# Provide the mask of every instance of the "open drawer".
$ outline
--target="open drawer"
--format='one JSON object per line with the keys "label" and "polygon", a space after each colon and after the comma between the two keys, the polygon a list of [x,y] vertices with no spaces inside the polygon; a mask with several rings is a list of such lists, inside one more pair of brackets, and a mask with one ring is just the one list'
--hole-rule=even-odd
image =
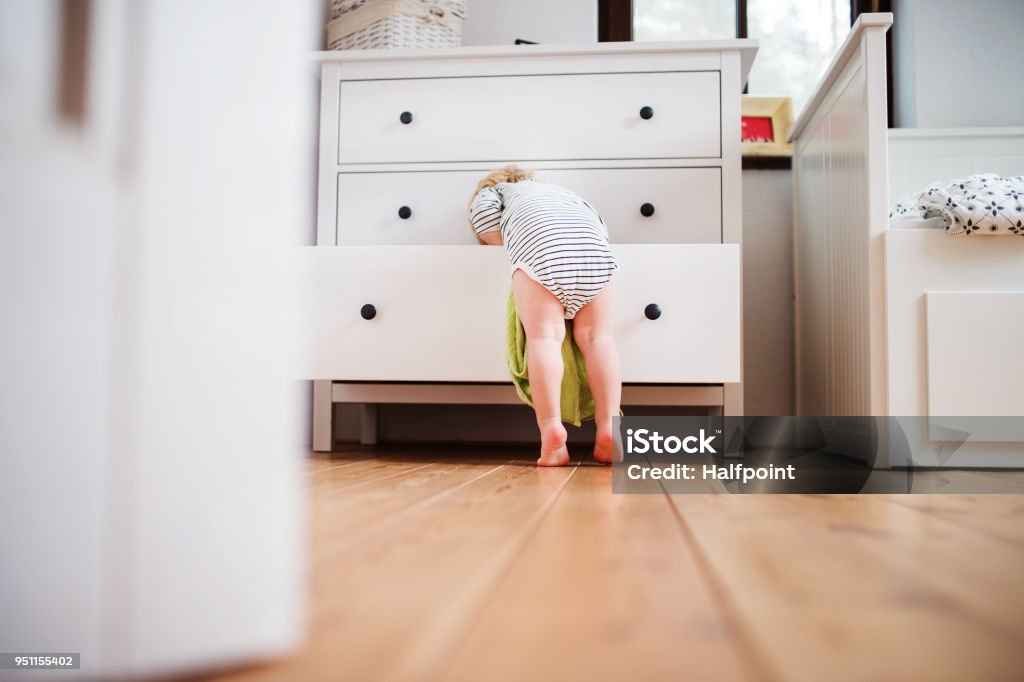
{"label": "open drawer", "polygon": [[[503,248],[476,246],[322,246],[302,248],[301,264],[307,279],[306,301],[310,348],[304,364],[307,379],[356,381],[508,382],[506,362],[506,305],[511,271]],[[740,246],[731,244],[617,245],[612,245],[622,267],[614,277],[616,301],[616,337],[622,361],[623,381],[635,383],[723,383],[740,381]]]}

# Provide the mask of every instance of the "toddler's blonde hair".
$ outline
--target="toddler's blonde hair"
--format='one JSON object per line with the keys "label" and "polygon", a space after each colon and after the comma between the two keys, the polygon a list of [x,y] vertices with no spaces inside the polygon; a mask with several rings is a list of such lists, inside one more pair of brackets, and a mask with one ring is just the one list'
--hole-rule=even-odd
{"label": "toddler's blonde hair", "polygon": [[[508,165],[493,171],[480,180],[470,199],[469,204],[471,205],[480,191],[486,188],[493,187],[500,183],[512,183],[532,179],[535,171],[524,169],[516,165]],[[478,242],[483,243],[470,220],[469,224]]]}

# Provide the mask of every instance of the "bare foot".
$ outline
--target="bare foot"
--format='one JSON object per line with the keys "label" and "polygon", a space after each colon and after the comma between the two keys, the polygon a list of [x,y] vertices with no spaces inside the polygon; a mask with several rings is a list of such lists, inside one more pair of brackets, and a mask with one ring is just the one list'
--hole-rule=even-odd
{"label": "bare foot", "polygon": [[614,464],[623,461],[623,455],[621,449],[621,444],[618,439],[614,437],[613,431],[609,429],[606,431],[599,431],[595,441],[593,455],[596,461],[608,464]]}
{"label": "bare foot", "polygon": [[569,453],[566,446],[567,436],[566,430],[560,421],[552,421],[540,427],[541,435],[541,454],[537,461],[537,466],[566,466],[569,462]]}

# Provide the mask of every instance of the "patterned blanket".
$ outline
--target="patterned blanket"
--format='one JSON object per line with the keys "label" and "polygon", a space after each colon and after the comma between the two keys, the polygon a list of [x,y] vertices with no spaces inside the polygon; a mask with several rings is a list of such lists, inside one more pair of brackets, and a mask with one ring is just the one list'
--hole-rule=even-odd
{"label": "patterned blanket", "polygon": [[975,234],[1012,234],[1024,236],[1024,176],[1002,177],[994,174],[972,175],[961,180],[936,182],[923,191],[912,194],[902,199],[894,206],[889,215],[890,220],[906,216],[929,218],[939,216],[943,218],[946,232],[954,236],[965,236]]}

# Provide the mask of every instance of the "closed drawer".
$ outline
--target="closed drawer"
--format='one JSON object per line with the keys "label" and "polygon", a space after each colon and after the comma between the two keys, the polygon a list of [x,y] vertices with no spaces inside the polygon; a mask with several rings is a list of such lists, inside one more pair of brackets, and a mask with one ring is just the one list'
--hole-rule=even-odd
{"label": "closed drawer", "polygon": [[522,76],[340,81],[338,163],[449,162],[491,161],[505,159],[548,160],[638,158],[720,158],[720,74],[716,71],[609,74]]}
{"label": "closed drawer", "polygon": [[[509,268],[503,248],[478,246],[396,247],[308,247],[302,255],[308,278],[307,310],[311,344],[306,379],[393,381],[508,381],[505,339],[505,309],[509,288]],[[720,383],[740,381],[740,339],[739,246],[725,245],[618,246],[615,250],[622,268],[615,276],[616,306],[616,336],[622,360],[623,380],[635,383]],[[649,320],[644,310],[653,303],[661,309],[659,319]],[[361,307],[372,304],[376,313],[369,321],[361,316]]]}
{"label": "closed drawer", "polygon": [[[539,171],[535,177],[572,189],[595,207],[607,224],[611,243],[721,243],[721,173],[719,168],[644,168],[640,169],[584,169]],[[487,170],[474,171],[391,173],[342,173],[338,174],[337,241],[340,245],[451,244],[476,244],[476,239],[467,221],[467,206],[477,182]]]}

